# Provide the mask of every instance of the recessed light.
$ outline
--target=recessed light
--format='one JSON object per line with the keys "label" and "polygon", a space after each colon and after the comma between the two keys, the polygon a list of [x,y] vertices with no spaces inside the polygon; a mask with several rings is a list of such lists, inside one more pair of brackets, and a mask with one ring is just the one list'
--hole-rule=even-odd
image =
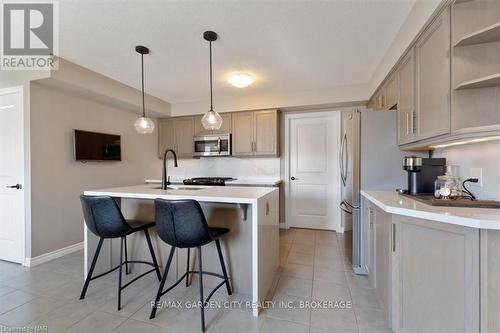
{"label": "recessed light", "polygon": [[255,80],[253,76],[249,74],[245,73],[236,73],[229,76],[228,80],[230,84],[238,88],[243,88],[248,86],[252,84]]}

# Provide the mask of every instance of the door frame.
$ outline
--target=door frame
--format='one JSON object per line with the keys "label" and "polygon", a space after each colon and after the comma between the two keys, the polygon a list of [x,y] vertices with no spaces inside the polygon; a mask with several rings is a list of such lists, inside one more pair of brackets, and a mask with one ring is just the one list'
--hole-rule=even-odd
{"label": "door frame", "polygon": [[[290,186],[289,178],[290,180],[290,151],[291,147],[290,142],[290,127],[292,119],[309,118],[315,118],[323,116],[328,116],[337,115],[336,128],[339,134],[341,131],[341,109],[326,109],[324,110],[316,110],[284,113],[284,149],[283,154],[284,164],[283,191],[285,198],[285,215],[284,228],[286,229],[290,228],[289,220],[291,204],[290,206],[291,199]],[[341,223],[341,211],[339,208],[335,215],[338,222],[335,231],[339,233],[345,232]],[[340,174],[335,175],[338,181],[336,187],[339,194],[341,194]],[[337,152],[340,147],[340,139],[337,146]],[[337,159],[336,155],[334,159]]]}
{"label": "door frame", "polygon": [[28,185],[27,181],[29,174],[26,169],[26,153],[27,148],[26,144],[27,140],[26,135],[26,119],[25,115],[24,94],[24,90],[23,86],[12,86],[14,87],[4,88],[0,89],[0,95],[16,94],[19,100],[18,100],[20,107],[20,114],[22,127],[21,132],[21,145],[23,148],[22,156],[23,172],[23,189],[24,193],[23,198],[24,202],[21,219],[25,223],[22,223],[21,230],[22,235],[21,240],[21,261],[17,263],[27,267],[26,258],[26,240],[27,236],[26,232],[27,228],[26,224],[27,220],[28,199],[30,194]]}

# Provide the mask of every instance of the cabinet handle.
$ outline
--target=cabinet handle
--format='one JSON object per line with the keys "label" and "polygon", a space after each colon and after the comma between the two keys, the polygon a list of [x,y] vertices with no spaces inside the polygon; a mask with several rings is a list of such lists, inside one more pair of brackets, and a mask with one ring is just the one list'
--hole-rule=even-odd
{"label": "cabinet handle", "polygon": [[406,112],[406,130],[407,128],[406,134],[409,135],[410,133],[410,125],[409,120],[410,116],[409,118],[409,114],[410,113]]}
{"label": "cabinet handle", "polygon": [[412,134],[416,134],[416,125],[415,127],[417,115],[415,111],[412,111],[411,124]]}
{"label": "cabinet handle", "polygon": [[396,227],[394,223],[392,225],[392,252],[396,252]]}

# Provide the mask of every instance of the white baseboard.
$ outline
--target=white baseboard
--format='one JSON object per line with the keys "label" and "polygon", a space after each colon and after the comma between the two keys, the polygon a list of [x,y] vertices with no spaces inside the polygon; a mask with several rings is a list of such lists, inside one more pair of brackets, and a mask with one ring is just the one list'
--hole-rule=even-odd
{"label": "white baseboard", "polygon": [[288,229],[287,225],[283,222],[280,222],[279,224],[279,228],[282,229]]}
{"label": "white baseboard", "polygon": [[57,250],[52,251],[36,257],[32,258],[25,258],[23,266],[31,267],[39,265],[52,260],[56,259],[74,252],[82,250],[84,246],[84,242],[80,242]]}

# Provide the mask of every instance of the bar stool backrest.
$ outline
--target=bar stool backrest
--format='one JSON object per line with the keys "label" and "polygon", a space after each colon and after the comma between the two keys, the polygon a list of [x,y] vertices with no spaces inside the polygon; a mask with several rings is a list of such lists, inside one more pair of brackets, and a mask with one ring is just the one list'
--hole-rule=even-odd
{"label": "bar stool backrest", "polygon": [[108,196],[89,196],[81,195],[80,197],[82,205],[85,222],[88,228],[96,235],[102,238],[115,238],[124,236],[132,230],[130,226],[126,222],[117,204],[114,199]]}
{"label": "bar stool backrest", "polygon": [[209,231],[208,225],[200,205],[198,201],[194,200],[172,200],[156,199],[155,204],[156,224],[159,237],[168,244],[174,247],[185,248],[198,247],[212,241]]}

